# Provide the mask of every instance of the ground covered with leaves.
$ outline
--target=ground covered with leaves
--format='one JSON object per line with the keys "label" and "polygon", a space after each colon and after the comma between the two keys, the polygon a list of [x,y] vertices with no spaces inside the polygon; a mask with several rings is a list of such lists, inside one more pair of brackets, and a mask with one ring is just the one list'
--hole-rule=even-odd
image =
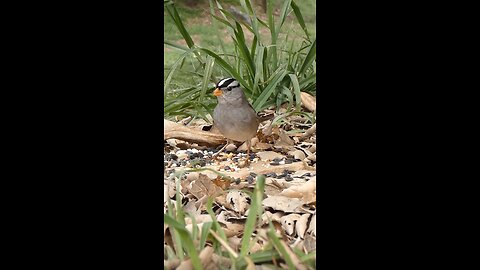
{"label": "ground covered with leaves", "polygon": [[[206,121],[198,119],[179,119],[166,130],[164,149],[164,165],[165,169],[164,182],[164,264],[166,269],[279,269],[314,269],[316,264],[316,126],[311,114],[303,112],[289,112],[285,109],[276,111],[273,119],[263,122],[260,126],[256,136],[252,140],[252,150],[247,158],[245,143],[229,144],[224,153],[213,155],[223,146],[213,139],[201,140],[202,136],[213,134],[222,138]],[[183,140],[187,128],[193,137],[198,136],[198,140]],[[266,109],[263,113],[274,113]],[[304,105],[309,101],[304,99]]]}

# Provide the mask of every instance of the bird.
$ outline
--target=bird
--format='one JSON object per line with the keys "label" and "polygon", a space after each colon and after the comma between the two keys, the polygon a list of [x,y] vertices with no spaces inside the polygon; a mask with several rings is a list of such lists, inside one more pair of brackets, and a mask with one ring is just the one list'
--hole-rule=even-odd
{"label": "bird", "polygon": [[218,102],[213,112],[213,124],[227,140],[227,144],[219,151],[214,155],[216,155],[223,151],[229,143],[231,141],[246,142],[247,150],[247,163],[249,162],[250,156],[251,140],[256,134],[261,120],[257,117],[257,113],[249,102],[240,86],[240,83],[234,78],[224,78],[217,82],[213,93],[217,98]]}

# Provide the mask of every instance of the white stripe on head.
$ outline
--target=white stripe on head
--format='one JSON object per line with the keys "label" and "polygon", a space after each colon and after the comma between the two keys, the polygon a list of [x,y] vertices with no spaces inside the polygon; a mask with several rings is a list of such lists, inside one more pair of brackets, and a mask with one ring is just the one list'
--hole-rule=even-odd
{"label": "white stripe on head", "polygon": [[229,84],[228,87],[235,88],[233,87],[238,87],[239,85],[238,81],[235,80]]}
{"label": "white stripe on head", "polygon": [[222,79],[219,83],[218,81],[217,87],[219,87],[223,85],[223,83],[227,81],[228,80],[234,79],[232,78],[224,78],[226,79]]}

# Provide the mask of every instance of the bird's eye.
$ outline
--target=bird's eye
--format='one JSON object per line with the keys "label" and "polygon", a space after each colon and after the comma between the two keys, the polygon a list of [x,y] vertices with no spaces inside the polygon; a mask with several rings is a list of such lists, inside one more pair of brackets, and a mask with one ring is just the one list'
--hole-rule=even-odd
{"label": "bird's eye", "polygon": [[227,87],[226,90],[229,91],[233,88],[230,87]]}

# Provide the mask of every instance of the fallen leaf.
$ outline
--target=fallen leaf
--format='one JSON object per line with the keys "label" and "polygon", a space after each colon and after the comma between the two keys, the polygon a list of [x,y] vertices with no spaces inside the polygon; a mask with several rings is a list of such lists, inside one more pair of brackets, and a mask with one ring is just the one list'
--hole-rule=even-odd
{"label": "fallen leaf", "polygon": [[245,193],[241,191],[236,190],[233,190],[229,191],[226,197],[227,203],[231,208],[232,209],[237,212],[241,215],[246,211],[248,205],[247,199],[249,199],[249,196]]}
{"label": "fallen leaf", "polygon": [[305,235],[305,233],[307,229],[307,225],[310,214],[304,214],[296,221],[295,228],[296,231],[298,236],[303,239]]}
{"label": "fallen leaf", "polygon": [[205,196],[209,197],[216,196],[216,195],[221,193],[223,190],[212,182],[206,175],[200,173],[199,178],[191,183],[190,192],[192,194],[198,199],[200,199]]}
{"label": "fallen leaf", "polygon": [[262,201],[262,205],[265,207],[269,207],[275,210],[292,213],[293,212],[297,212],[303,204],[301,200],[296,198],[290,198],[283,196],[270,196]]}
{"label": "fallen leaf", "polygon": [[282,226],[285,230],[288,235],[292,235],[295,231],[295,221],[299,219],[301,216],[298,214],[290,214],[285,216],[284,215],[281,219],[281,222]]}
{"label": "fallen leaf", "polygon": [[316,101],[315,97],[314,97],[309,94],[305,92],[300,92],[300,94],[302,106],[312,112],[316,110]]}

